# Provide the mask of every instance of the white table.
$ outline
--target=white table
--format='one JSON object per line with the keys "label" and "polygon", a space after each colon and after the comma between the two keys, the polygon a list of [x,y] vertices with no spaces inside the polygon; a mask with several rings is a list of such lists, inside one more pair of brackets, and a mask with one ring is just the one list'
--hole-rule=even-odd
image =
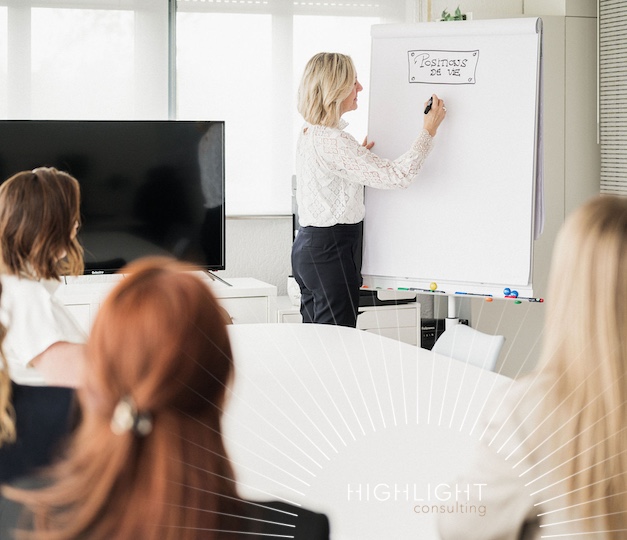
{"label": "white table", "polygon": [[349,328],[320,325],[285,324],[232,325],[229,329],[237,368],[235,382],[224,416],[224,434],[243,497],[261,499],[284,499],[325,513],[330,517],[333,540],[436,539],[435,516],[430,507],[462,500],[463,495],[447,495],[459,487],[450,483],[458,469],[463,467],[470,447],[478,443],[480,432],[478,418],[489,396],[508,390],[512,380],[392,339]]}

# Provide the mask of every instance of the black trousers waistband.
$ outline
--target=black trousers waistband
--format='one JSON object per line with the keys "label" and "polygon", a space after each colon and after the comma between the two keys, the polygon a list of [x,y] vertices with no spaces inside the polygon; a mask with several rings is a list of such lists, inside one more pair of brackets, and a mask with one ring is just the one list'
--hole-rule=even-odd
{"label": "black trousers waistband", "polygon": [[299,232],[304,232],[310,234],[322,235],[329,234],[345,234],[347,235],[360,234],[363,228],[363,222],[359,222],[354,224],[336,224],[328,227],[306,226],[302,226],[299,228]]}

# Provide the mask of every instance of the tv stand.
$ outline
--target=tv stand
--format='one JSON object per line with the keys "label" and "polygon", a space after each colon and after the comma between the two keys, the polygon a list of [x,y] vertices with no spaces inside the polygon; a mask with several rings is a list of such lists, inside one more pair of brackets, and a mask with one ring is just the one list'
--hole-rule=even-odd
{"label": "tv stand", "polygon": [[[276,286],[251,278],[229,278],[229,283],[206,271],[194,271],[210,288],[220,303],[227,310],[234,324],[249,323],[274,323],[277,319],[277,290]],[[125,277],[120,274],[109,274],[102,276],[77,276],[67,277],[57,290],[55,295],[72,313],[78,322],[84,329],[87,334],[101,304],[113,287]]]}
{"label": "tv stand", "polygon": [[205,270],[206,274],[213,280],[217,280],[228,286],[232,286],[232,284],[227,282],[227,281],[220,277],[216,275],[211,271],[209,270]]}

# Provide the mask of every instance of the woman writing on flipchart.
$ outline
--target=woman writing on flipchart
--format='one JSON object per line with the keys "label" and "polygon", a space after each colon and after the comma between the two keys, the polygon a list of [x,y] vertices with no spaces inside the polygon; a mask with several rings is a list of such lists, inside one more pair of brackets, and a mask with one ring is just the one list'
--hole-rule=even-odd
{"label": "woman writing on flipchart", "polygon": [[426,105],[416,109],[416,113],[424,116],[423,128],[407,152],[395,160],[384,159],[370,151],[374,143],[366,141],[362,144],[344,130],[347,124],[341,117],[347,112],[357,109],[357,95],[363,88],[357,79],[357,74],[351,57],[337,53],[319,53],[309,60],[305,68],[298,94],[298,109],[305,121],[298,138],[296,159],[297,197],[300,228],[292,249],[293,274],[301,290],[301,312],[304,322],[330,324],[355,327],[361,282],[361,257],[362,223],[364,216],[364,186],[384,189],[405,188],[415,179],[432,147],[435,134],[446,113],[445,103],[434,94],[430,100],[428,114],[423,114]]}

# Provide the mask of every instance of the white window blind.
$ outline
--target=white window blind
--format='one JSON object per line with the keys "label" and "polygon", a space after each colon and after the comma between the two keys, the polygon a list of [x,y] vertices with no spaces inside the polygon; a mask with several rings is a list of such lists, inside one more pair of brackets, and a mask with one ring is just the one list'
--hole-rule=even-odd
{"label": "white window blind", "polygon": [[599,109],[600,123],[601,174],[601,193],[627,195],[627,3],[623,0],[599,0],[599,81],[600,103]]}
{"label": "white window blind", "polygon": [[12,119],[165,119],[168,113],[168,13],[166,0],[0,0],[0,117]]}

